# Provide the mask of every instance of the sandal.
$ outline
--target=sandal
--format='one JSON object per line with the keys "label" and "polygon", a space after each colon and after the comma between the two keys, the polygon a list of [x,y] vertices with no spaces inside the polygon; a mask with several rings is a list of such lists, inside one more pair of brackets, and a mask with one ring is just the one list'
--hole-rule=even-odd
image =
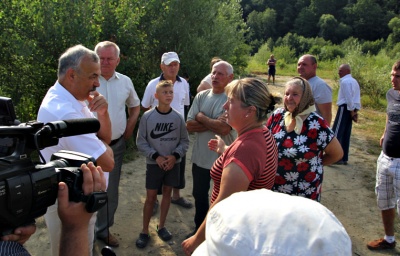
{"label": "sandal", "polygon": [[157,228],[157,232],[158,236],[164,241],[168,241],[171,240],[172,236],[172,234],[165,228],[167,227],[164,227],[158,230],[158,225]]}
{"label": "sandal", "polygon": [[150,236],[148,234],[140,233],[139,237],[136,241],[136,246],[139,248],[145,248],[147,245],[150,239]]}
{"label": "sandal", "polygon": [[172,199],[171,197],[171,202],[172,204],[176,204],[185,208],[189,209],[193,207],[193,204],[184,198],[182,197],[178,198],[180,199]]}

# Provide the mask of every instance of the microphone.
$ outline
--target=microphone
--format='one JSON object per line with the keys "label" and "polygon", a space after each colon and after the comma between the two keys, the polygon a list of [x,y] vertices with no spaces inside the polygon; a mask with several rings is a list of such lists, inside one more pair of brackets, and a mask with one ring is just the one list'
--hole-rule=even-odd
{"label": "microphone", "polygon": [[100,125],[99,121],[95,118],[82,118],[78,119],[73,119],[58,121],[50,122],[45,124],[39,133],[42,135],[49,135],[52,137],[57,137],[57,138],[73,136],[90,133],[95,133],[100,129]]}

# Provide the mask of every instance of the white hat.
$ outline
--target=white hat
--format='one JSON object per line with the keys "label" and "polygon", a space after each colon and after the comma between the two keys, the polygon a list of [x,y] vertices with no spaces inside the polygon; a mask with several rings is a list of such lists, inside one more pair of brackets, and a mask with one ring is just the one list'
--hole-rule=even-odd
{"label": "white hat", "polygon": [[177,61],[179,64],[180,62],[179,58],[176,52],[167,52],[163,54],[161,60],[161,64],[169,65],[172,62]]}
{"label": "white hat", "polygon": [[333,213],[321,204],[313,200],[297,196],[293,196],[264,189],[236,193],[216,204],[208,213],[206,225],[206,240],[194,251],[193,256],[207,255],[236,256],[250,255],[285,256],[348,256],[352,255],[351,240],[343,226]]}

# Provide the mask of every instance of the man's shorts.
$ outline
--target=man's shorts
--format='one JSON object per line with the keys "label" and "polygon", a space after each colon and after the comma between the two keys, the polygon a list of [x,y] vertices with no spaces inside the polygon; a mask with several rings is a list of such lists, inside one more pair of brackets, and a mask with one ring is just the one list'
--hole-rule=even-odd
{"label": "man's shorts", "polygon": [[175,187],[179,186],[180,178],[180,163],[176,163],[171,170],[165,171],[160,168],[157,164],[147,164],[146,167],[147,168],[146,173],[146,189],[157,190],[163,185],[168,186]]}
{"label": "man's shorts", "polygon": [[390,209],[395,208],[397,202],[398,211],[399,213],[400,185],[400,158],[393,158],[389,157],[382,152],[381,153],[377,161],[377,165],[376,184],[375,190],[377,197],[377,202],[379,210],[386,210]]}

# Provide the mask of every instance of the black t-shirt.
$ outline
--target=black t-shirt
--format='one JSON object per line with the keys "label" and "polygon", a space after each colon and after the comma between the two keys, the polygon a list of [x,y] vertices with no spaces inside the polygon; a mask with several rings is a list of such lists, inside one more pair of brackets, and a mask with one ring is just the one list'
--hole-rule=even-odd
{"label": "black t-shirt", "polygon": [[384,138],[382,147],[383,151],[387,156],[395,158],[400,158],[400,94],[398,90],[391,89],[386,93],[387,103],[387,114],[388,120],[386,126],[386,132]]}

